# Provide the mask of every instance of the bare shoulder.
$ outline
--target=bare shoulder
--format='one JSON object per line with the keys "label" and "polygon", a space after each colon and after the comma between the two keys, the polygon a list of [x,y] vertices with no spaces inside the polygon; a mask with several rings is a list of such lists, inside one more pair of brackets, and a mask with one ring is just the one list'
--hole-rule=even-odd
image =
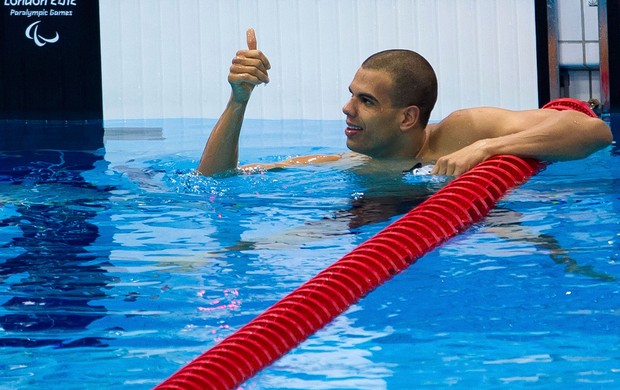
{"label": "bare shoulder", "polygon": [[512,110],[494,107],[477,107],[467,109],[457,110],[435,125],[434,131],[439,135],[463,138],[471,137],[473,140],[483,138],[490,138],[502,136],[519,132],[547,121],[559,123],[577,120],[581,122],[594,121],[600,121],[575,111],[559,111],[546,109]]}
{"label": "bare shoulder", "polygon": [[453,151],[458,150],[480,139],[496,137],[503,132],[498,131],[498,123],[502,123],[504,127],[510,122],[515,122],[513,111],[490,107],[478,107],[476,108],[461,109],[453,112],[439,122],[427,125],[427,131],[428,143],[432,155],[437,156],[442,156]]}
{"label": "bare shoulder", "polygon": [[503,129],[517,126],[522,128],[525,123],[529,124],[538,122],[554,114],[548,110],[541,110],[537,109],[517,111],[495,107],[477,107],[454,111],[437,125],[441,128],[452,128],[457,127],[461,129],[466,128],[475,131],[492,131],[495,129]]}
{"label": "bare shoulder", "polygon": [[439,122],[431,124],[427,127],[429,151],[429,155],[433,157],[442,156],[460,149],[482,139],[495,138],[519,132],[531,127],[554,114],[539,109],[518,111],[494,107],[474,107],[476,108],[461,109],[453,112]]}
{"label": "bare shoulder", "polygon": [[[455,111],[439,122],[428,126],[427,131],[429,150],[428,156],[437,158],[461,149],[480,140],[504,137],[511,137],[509,143],[515,143],[517,139],[522,141],[526,139],[543,146],[543,139],[561,151],[552,156],[536,152],[537,156],[558,159],[559,154],[566,155],[566,150],[572,150],[569,158],[586,155],[609,144],[612,138],[609,127],[601,120],[573,110],[560,111],[549,109],[513,110],[491,107],[479,107]],[[565,142],[563,146],[559,141]]]}

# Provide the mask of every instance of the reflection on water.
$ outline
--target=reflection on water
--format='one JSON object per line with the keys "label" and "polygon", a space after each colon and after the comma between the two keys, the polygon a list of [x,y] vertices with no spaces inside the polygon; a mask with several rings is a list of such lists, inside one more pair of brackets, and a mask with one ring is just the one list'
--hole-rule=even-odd
{"label": "reflection on water", "polygon": [[111,279],[102,267],[107,263],[109,251],[91,252],[89,248],[99,236],[99,229],[92,221],[99,211],[106,209],[107,189],[85,182],[82,173],[91,169],[104,158],[99,154],[76,152],[25,152],[0,155],[2,197],[1,204],[6,211],[0,220],[0,229],[13,233],[8,241],[3,237],[0,243],[2,250],[0,269],[2,304],[0,315],[0,325],[5,331],[0,345],[34,347],[44,345],[54,345],[61,347],[101,345],[101,340],[92,337],[66,342],[62,339],[38,338],[36,332],[48,332],[85,329],[88,325],[106,314],[105,307],[95,302],[105,296],[104,290]]}

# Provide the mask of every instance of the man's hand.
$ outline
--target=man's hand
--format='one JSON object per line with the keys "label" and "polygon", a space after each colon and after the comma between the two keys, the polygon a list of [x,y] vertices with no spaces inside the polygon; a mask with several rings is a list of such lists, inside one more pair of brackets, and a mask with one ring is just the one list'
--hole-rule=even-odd
{"label": "man's hand", "polygon": [[244,103],[248,101],[252,91],[256,85],[269,82],[268,71],[270,68],[270,63],[266,56],[259,50],[257,50],[257,43],[254,30],[251,28],[247,30],[247,43],[248,49],[238,51],[232,61],[228,81],[232,88],[232,98],[235,102]]}
{"label": "man's hand", "polygon": [[487,151],[487,145],[490,140],[483,139],[475,142],[472,144],[438,159],[431,173],[439,175],[457,176],[468,171],[480,163],[491,157]]}

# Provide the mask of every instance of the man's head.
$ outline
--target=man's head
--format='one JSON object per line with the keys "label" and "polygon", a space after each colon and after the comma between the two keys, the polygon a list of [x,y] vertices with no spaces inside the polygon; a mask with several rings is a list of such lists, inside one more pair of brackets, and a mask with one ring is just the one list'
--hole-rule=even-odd
{"label": "man's head", "polygon": [[347,138],[347,145],[351,150],[376,158],[413,158],[420,149],[424,139],[424,131],[437,97],[437,83],[434,71],[425,59],[415,52],[404,50],[388,50],[376,54],[368,58],[357,72],[349,87],[351,98],[343,107],[343,112],[346,116],[347,127],[345,131]]}
{"label": "man's head", "polygon": [[437,78],[432,67],[424,57],[414,51],[402,49],[395,49],[378,52],[372,55],[362,63],[361,68],[386,72],[391,77],[393,90],[391,94],[393,107],[417,106],[420,110],[419,122],[425,127],[429,120],[431,112],[437,99]]}

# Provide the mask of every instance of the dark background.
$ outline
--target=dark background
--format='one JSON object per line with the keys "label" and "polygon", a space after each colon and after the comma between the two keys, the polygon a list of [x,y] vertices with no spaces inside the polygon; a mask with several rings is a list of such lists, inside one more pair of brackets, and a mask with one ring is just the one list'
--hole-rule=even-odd
{"label": "dark background", "polygon": [[[102,94],[99,7],[99,0],[75,0],[75,6],[16,7],[4,6],[0,9],[0,119],[9,120],[53,120],[68,121],[102,119]],[[49,43],[41,47],[37,46],[33,40],[27,38],[25,32],[28,26],[38,20],[42,20],[38,25],[38,32],[42,37],[51,38],[58,32],[60,39],[55,43]],[[36,11],[53,9],[72,12],[72,16],[46,16],[40,17],[10,16],[11,9]]]}

